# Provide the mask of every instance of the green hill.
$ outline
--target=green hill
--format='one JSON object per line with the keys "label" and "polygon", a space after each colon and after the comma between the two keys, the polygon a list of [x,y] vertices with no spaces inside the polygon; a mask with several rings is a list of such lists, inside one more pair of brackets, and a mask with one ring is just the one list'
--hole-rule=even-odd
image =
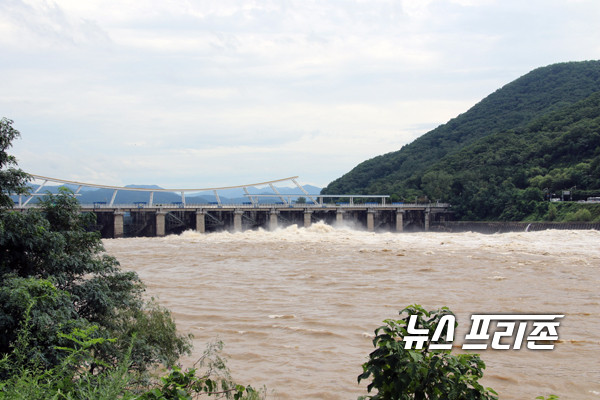
{"label": "green hill", "polygon": [[600,142],[598,137],[600,130],[600,61],[588,61],[556,64],[534,70],[493,93],[464,113],[396,151],[365,161],[343,176],[329,184],[321,193],[326,194],[358,193],[367,194],[392,194],[396,200],[410,200],[419,197],[452,202],[458,219],[523,219],[547,212],[547,204],[536,204],[553,192],[571,188],[584,197],[600,191],[599,169]]}

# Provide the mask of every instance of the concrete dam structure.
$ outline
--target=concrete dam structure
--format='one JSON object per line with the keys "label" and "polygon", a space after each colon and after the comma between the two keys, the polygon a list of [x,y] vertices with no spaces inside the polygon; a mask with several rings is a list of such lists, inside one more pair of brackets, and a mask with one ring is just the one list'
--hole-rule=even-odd
{"label": "concrete dam structure", "polygon": [[[76,182],[36,175],[30,175],[37,181],[42,182],[33,193],[23,196],[15,196],[15,209],[23,211],[31,207],[36,207],[35,197],[53,195],[42,193],[42,188],[50,181],[75,188],[71,195],[78,197],[82,189],[109,189],[110,200],[88,204],[81,204],[82,212],[93,212],[97,218],[96,225],[89,228],[101,232],[102,238],[112,238],[146,236],[162,236],[180,233],[187,230],[194,230],[201,233],[224,231],[236,232],[255,229],[274,230],[295,224],[300,227],[308,227],[313,223],[322,221],[329,225],[344,224],[369,231],[428,231],[430,227],[442,224],[450,218],[449,203],[386,203],[390,196],[384,195],[332,195],[310,194],[293,177],[245,185],[198,189],[174,189],[122,187]],[[146,201],[138,201],[131,204],[118,204],[116,200],[119,192],[135,192],[146,197]],[[236,205],[222,201],[222,194],[233,189],[243,190],[245,200]],[[186,193],[209,193],[215,201],[204,204],[189,204]],[[155,204],[155,193],[180,194],[180,201],[169,204]],[[273,183],[291,181],[297,188],[294,194],[281,194]]]}
{"label": "concrete dam structure", "polygon": [[364,229],[368,231],[428,231],[431,224],[443,223],[448,217],[448,204],[410,204],[337,206],[339,205],[305,206],[275,206],[270,204],[255,206],[224,205],[220,207],[212,207],[204,205],[177,207],[120,207],[82,208],[82,212],[94,212],[97,217],[96,230],[100,231],[104,238],[134,237],[141,236],[162,236],[180,233],[187,230],[194,230],[201,233],[224,231],[236,232],[257,229],[273,230],[296,224],[300,227],[308,227],[313,223],[322,221],[330,225],[347,224],[357,229]]}

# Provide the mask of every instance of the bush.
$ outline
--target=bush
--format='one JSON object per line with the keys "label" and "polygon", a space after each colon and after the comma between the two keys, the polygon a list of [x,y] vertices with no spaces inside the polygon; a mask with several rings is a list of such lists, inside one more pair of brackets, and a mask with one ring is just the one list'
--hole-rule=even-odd
{"label": "bush", "polygon": [[[427,311],[417,304],[401,310],[400,315],[407,314],[404,318],[397,320],[384,320],[385,325],[376,329],[373,344],[376,349],[369,355],[369,361],[363,364],[363,373],[357,377],[359,382],[372,377],[372,381],[367,388],[369,393],[375,388],[378,394],[371,396],[365,396],[358,399],[387,400],[497,400],[497,393],[492,389],[483,387],[478,381],[483,375],[484,363],[477,354],[464,354],[452,355],[450,350],[430,350],[429,347],[440,322],[445,316],[454,314],[447,308],[431,311]],[[428,338],[422,349],[406,349],[403,340],[410,333],[407,331],[410,315],[417,315],[415,328],[428,330]],[[444,328],[441,338],[437,343],[447,343],[448,328]]]}
{"label": "bush", "polygon": [[118,261],[105,253],[99,233],[88,231],[88,227],[95,224],[95,214],[82,212],[78,201],[69,190],[62,187],[57,195],[47,195],[40,203],[40,208],[23,212],[16,212],[10,209],[13,204],[10,194],[26,192],[29,176],[22,171],[14,168],[17,160],[6,152],[13,139],[21,135],[12,126],[12,120],[2,119],[0,125],[0,357],[11,353],[11,346],[26,316],[30,317],[30,335],[29,358],[36,359],[40,367],[48,369],[60,364],[64,354],[56,351],[56,347],[64,344],[60,336],[75,328],[96,326],[98,337],[110,337],[118,340],[104,342],[95,348],[95,357],[105,363],[90,364],[91,371],[104,365],[119,365],[135,333],[139,332],[131,353],[131,367],[141,371],[151,368],[159,362],[171,366],[181,354],[188,353],[191,347],[190,337],[178,335],[170,312],[143,298],[144,286],[135,272],[121,271]]}
{"label": "bush", "polygon": [[546,215],[545,218],[548,221],[553,221],[557,219],[557,216],[558,214],[556,205],[555,205],[551,203],[548,206],[548,210]]}
{"label": "bush", "polygon": [[565,215],[564,220],[566,222],[585,222],[593,220],[592,219],[591,211],[585,208],[581,208],[574,212],[570,212]]}
{"label": "bush", "polygon": [[206,356],[206,360],[217,359],[198,377],[195,369],[183,372],[176,367],[158,385],[147,379],[149,371],[161,364],[170,367],[191,348],[191,337],[178,335],[170,312],[153,301],[143,299],[144,286],[135,273],[121,271],[117,259],[105,254],[99,233],[86,230],[95,223],[95,215],[81,213],[80,205],[70,191],[61,188],[57,196],[49,195],[40,202],[41,208],[22,213],[12,211],[12,194],[28,192],[25,184],[29,179],[28,174],[9,166],[16,165],[16,160],[5,152],[19,133],[11,127],[12,120],[2,119],[0,123],[0,399],[72,399],[190,399],[200,394],[237,399],[259,399],[261,394],[251,388],[233,384],[223,361],[214,351]]}
{"label": "bush", "polygon": [[[54,196],[48,196],[41,201],[41,210],[33,210],[23,213],[8,211],[0,211],[0,297],[13,290],[13,278],[30,278],[47,280],[61,292],[67,294],[53,311],[59,318],[47,317],[49,321],[69,320],[82,326],[93,324],[98,326],[101,336],[117,338],[116,342],[108,342],[98,348],[98,357],[109,363],[117,364],[129,345],[133,333],[141,331],[131,353],[133,369],[145,370],[158,362],[170,366],[183,354],[188,353],[191,347],[190,337],[178,335],[169,311],[143,299],[144,286],[135,273],[122,271],[117,260],[105,253],[99,233],[86,231],[86,227],[93,223],[94,215],[81,213],[79,203],[66,188]],[[19,316],[27,305],[24,298],[0,302],[0,332],[8,333],[0,342],[0,355],[10,351],[8,345],[22,320]],[[39,346],[41,357],[45,359],[49,368],[59,362],[53,349],[55,335],[46,334],[42,326],[33,332],[45,346]]]}
{"label": "bush", "polygon": [[[66,344],[60,339],[61,334],[65,334],[76,328],[83,328],[89,325],[87,321],[75,318],[76,313],[71,296],[66,292],[56,289],[50,281],[41,279],[13,277],[6,277],[0,288],[0,348],[3,354],[10,354],[14,357],[18,355],[21,364],[33,365],[44,368],[59,364],[63,354],[53,346]],[[16,354],[14,350],[16,342],[27,339],[27,345],[16,346],[21,351]],[[0,371],[0,377],[6,377],[7,371]]]}
{"label": "bush", "polygon": [[176,366],[169,374],[161,378],[159,383],[155,384],[153,388],[142,394],[138,399],[143,400],[188,400],[202,395],[213,396],[217,398],[257,400],[264,398],[264,391],[258,391],[249,386],[245,386],[233,383],[225,361],[220,355],[223,345],[220,340],[209,344],[202,357],[193,368],[183,371]]}
{"label": "bush", "polygon": [[71,333],[60,335],[67,341],[65,346],[54,348],[65,355],[60,363],[48,370],[20,356],[27,352],[31,337],[29,317],[27,317],[14,347],[14,352],[0,360],[0,371],[7,372],[8,377],[0,381],[0,400],[43,400],[47,399],[94,400],[189,400],[201,396],[245,400],[259,400],[265,397],[264,390],[258,391],[249,386],[238,385],[232,381],[224,361],[219,354],[222,349],[222,342],[211,343],[199,363],[199,369],[194,368],[183,371],[178,367],[171,369],[169,373],[159,379],[146,379],[138,372],[131,371],[130,364],[131,344],[118,365],[110,366],[98,373],[90,372],[89,365],[103,362],[95,357],[95,348],[99,345],[115,340],[95,337],[97,332],[97,326],[91,326],[86,329],[74,329]]}

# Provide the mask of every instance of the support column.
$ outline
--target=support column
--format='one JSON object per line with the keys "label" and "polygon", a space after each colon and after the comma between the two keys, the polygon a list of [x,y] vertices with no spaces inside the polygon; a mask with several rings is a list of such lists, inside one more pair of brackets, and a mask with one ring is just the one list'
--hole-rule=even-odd
{"label": "support column", "polygon": [[425,231],[429,231],[430,219],[430,212],[427,208],[425,211],[425,216],[424,220],[425,226]]}
{"label": "support column", "polygon": [[311,221],[313,211],[309,210],[305,210],[304,213],[304,227],[307,228],[311,226],[312,220]]}
{"label": "support column", "polygon": [[367,229],[369,232],[373,232],[374,230],[374,210],[370,209],[368,209],[367,212]]}
{"label": "support column", "polygon": [[234,232],[241,232],[243,228],[242,227],[242,220],[243,210],[239,210],[237,208],[234,212]]}
{"label": "support column", "polygon": [[343,224],[343,219],[344,221],[343,215],[344,211],[340,209],[337,209],[336,216],[336,224],[340,225]]}
{"label": "support column", "polygon": [[123,219],[124,213],[121,211],[114,211],[113,216],[113,237],[115,238],[119,238],[123,237],[124,233],[124,223]]}
{"label": "support column", "polygon": [[269,221],[269,230],[272,231],[276,230],[278,226],[278,216],[277,218],[278,211],[277,211],[274,209],[273,208],[270,212]]}
{"label": "support column", "polygon": [[205,212],[202,210],[198,211],[196,211],[196,231],[200,233],[205,233]]}
{"label": "support column", "polygon": [[399,232],[403,232],[403,219],[404,211],[397,211],[396,218],[396,231]]}
{"label": "support column", "polygon": [[165,227],[165,220],[166,212],[159,209],[156,213],[156,236],[159,237],[165,236],[166,232]]}

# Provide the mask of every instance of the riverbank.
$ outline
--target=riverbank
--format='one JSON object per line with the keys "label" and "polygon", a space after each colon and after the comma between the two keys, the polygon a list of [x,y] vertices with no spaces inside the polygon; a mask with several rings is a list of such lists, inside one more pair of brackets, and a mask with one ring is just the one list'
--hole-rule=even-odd
{"label": "riverbank", "polygon": [[431,225],[429,230],[440,232],[474,232],[488,234],[514,232],[527,232],[549,230],[600,230],[600,222],[524,222],[502,221],[447,221],[445,222]]}

